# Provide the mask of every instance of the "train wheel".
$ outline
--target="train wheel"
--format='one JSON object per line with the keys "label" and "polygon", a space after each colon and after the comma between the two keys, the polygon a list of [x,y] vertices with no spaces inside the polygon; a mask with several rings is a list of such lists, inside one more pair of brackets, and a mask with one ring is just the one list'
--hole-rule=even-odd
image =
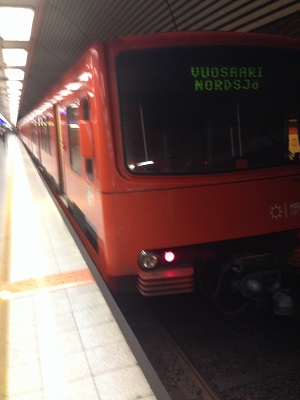
{"label": "train wheel", "polygon": [[209,299],[214,302],[217,308],[224,314],[230,316],[236,316],[241,314],[247,309],[251,302],[243,296],[236,290],[234,288],[234,274],[231,265],[227,264],[221,264],[219,265],[211,265],[199,268],[197,272],[197,277],[201,292]]}

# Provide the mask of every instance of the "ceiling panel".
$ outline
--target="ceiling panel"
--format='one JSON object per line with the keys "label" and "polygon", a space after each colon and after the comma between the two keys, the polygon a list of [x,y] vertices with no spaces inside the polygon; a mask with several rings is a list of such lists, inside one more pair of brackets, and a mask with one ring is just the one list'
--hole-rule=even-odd
{"label": "ceiling panel", "polygon": [[[31,4],[37,11],[34,26],[28,66],[26,70],[23,95],[21,101],[19,116],[25,115],[41,98],[49,88],[75,61],[94,40],[103,40],[124,35],[164,31],[205,30],[244,31],[258,31],[300,37],[300,2],[291,0],[270,1],[266,0],[159,0],[116,0],[112,1],[102,0],[40,0],[36,2],[32,0],[7,0],[6,4]],[[0,114],[4,106],[5,100],[0,79]],[[0,0],[0,6],[6,1]]]}

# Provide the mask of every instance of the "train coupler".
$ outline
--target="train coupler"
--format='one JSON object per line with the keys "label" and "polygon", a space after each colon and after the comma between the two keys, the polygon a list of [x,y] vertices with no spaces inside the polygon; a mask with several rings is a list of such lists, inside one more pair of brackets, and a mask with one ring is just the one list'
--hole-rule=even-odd
{"label": "train coupler", "polygon": [[287,290],[282,289],[281,284],[281,276],[279,266],[278,257],[272,253],[263,253],[265,254],[247,255],[234,255],[231,260],[232,269],[235,273],[236,279],[233,280],[232,285],[233,289],[241,294],[246,298],[255,302],[260,309],[264,305],[270,303],[270,299],[273,303],[273,310],[276,315],[285,316],[290,316],[295,314],[295,308],[293,299],[288,295]]}

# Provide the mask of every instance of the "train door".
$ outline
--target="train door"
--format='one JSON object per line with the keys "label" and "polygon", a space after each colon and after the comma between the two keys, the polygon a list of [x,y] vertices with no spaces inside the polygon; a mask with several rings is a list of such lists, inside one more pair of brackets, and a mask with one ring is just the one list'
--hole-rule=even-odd
{"label": "train door", "polygon": [[[70,96],[62,101],[57,107],[56,116],[58,128],[58,133],[60,140],[60,153],[59,157],[60,163],[60,173],[63,190],[62,192],[68,196],[68,197],[74,195],[74,191],[79,190],[78,181],[82,175],[82,162],[79,141],[79,128],[78,124],[79,114],[79,102],[76,96]],[[72,186],[72,193],[68,192]]]}
{"label": "train door", "polygon": [[[94,145],[90,117],[89,98],[85,93],[79,96],[70,96],[67,101],[63,101],[60,105],[56,105],[56,111],[55,109],[57,128],[57,135],[59,154],[58,152],[60,188],[63,194],[68,194],[68,179],[82,178],[91,183],[94,181]],[[73,192],[75,186],[72,184]]]}
{"label": "train door", "polygon": [[83,159],[84,167],[84,176],[90,183],[94,182],[94,160],[95,156],[94,151],[94,142],[93,133],[90,116],[90,102],[88,96],[85,95],[80,98],[79,115],[79,119],[78,123],[79,127],[79,132],[80,152]]}
{"label": "train door", "polygon": [[62,195],[64,195],[66,191],[65,179],[64,162],[64,143],[62,135],[62,127],[60,113],[60,108],[59,104],[55,104],[54,107],[54,111],[56,126],[56,141],[58,166],[59,186]]}

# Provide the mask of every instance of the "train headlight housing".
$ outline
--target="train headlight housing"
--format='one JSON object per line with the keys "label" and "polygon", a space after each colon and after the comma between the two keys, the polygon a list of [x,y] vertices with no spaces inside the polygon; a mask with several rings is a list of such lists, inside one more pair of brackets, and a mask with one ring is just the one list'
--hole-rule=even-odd
{"label": "train headlight housing", "polygon": [[141,267],[145,269],[152,269],[156,267],[158,263],[158,256],[153,252],[144,250],[140,253],[139,257],[138,262],[140,266]]}

